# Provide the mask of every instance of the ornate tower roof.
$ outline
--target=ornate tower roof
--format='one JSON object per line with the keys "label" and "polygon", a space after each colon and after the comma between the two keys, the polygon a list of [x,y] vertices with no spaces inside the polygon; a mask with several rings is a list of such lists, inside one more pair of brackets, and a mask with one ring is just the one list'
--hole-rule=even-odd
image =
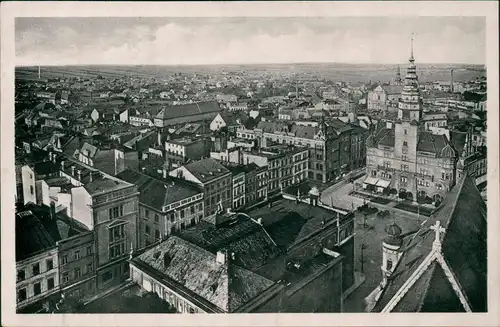
{"label": "ornate tower roof", "polygon": [[387,234],[387,235],[384,239],[384,243],[391,245],[397,246],[401,246],[402,244],[402,239],[401,234],[402,236],[402,231],[401,227],[394,222],[392,222],[392,223],[387,226],[386,226],[385,230]]}
{"label": "ornate tower roof", "polygon": [[419,87],[418,82],[418,77],[416,73],[416,68],[414,56],[413,51],[413,35],[411,41],[411,52],[409,60],[409,66],[408,66],[400,101],[399,106],[398,118],[402,120],[409,121],[414,120],[418,122],[422,116],[422,107]]}

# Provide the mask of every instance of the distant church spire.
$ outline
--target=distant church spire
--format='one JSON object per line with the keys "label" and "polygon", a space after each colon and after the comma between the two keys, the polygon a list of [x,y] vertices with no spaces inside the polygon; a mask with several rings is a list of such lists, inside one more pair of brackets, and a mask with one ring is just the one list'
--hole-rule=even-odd
{"label": "distant church spire", "polygon": [[414,35],[412,32],[411,37],[411,53],[409,61],[412,62],[416,61],[414,60],[413,47]]}
{"label": "distant church spire", "polygon": [[400,67],[398,64],[397,69],[395,82],[396,84],[400,84],[402,83],[401,74]]}

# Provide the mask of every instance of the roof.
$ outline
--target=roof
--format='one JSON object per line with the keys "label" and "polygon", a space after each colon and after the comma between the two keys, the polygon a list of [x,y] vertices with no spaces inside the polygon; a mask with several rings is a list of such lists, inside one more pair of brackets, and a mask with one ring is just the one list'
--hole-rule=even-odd
{"label": "roof", "polygon": [[94,176],[92,181],[84,185],[84,187],[90,195],[95,195],[100,193],[109,192],[122,188],[126,187],[131,186],[131,184],[121,180],[117,178],[112,178],[109,176],[99,175],[95,177]]}
{"label": "roof", "polygon": [[215,101],[209,101],[205,102],[200,102],[188,104],[177,105],[165,107],[160,111],[156,117],[164,120],[169,119],[177,118],[187,116],[197,115],[210,113],[214,113],[214,117],[220,110],[219,104]]}
{"label": "roof", "polygon": [[79,152],[90,158],[92,158],[96,155],[98,150],[97,147],[86,142],[85,142]]}
{"label": "roof", "polygon": [[39,206],[29,202],[25,207],[25,211],[20,212],[16,214],[16,261],[20,261],[32,256],[54,248],[56,246],[56,242],[89,231],[84,225],[77,221],[60,212],[56,213],[55,220],[50,215],[50,208],[47,206]]}
{"label": "roof", "polygon": [[314,136],[318,133],[319,129],[319,127],[313,127],[309,126],[297,125],[293,124],[295,125],[292,125],[291,132],[295,134],[296,137],[310,139],[314,139]]}
{"label": "roof", "polygon": [[[372,311],[382,311],[419,267],[429,254],[433,251],[434,231],[429,228],[439,220],[445,231],[439,234],[442,246],[441,253],[444,260],[449,267],[457,284],[464,294],[468,304],[473,312],[485,312],[487,308],[487,236],[486,205],[473,181],[468,175],[464,175],[446,197],[442,204],[416,232],[407,234],[403,242],[402,250],[403,254],[381,296]],[[458,296],[451,285],[448,277],[444,276],[441,265],[433,264],[426,268],[423,274],[401,299],[392,311],[464,311],[464,307],[457,304]]]}
{"label": "roof", "polygon": [[246,269],[255,270],[281,254],[280,250],[263,227],[246,215],[237,213],[229,215],[225,221],[216,225],[205,219],[194,226],[181,232],[179,236],[213,253],[223,250],[235,253],[235,262]]}
{"label": "roof", "polygon": [[185,170],[186,169],[197,178],[200,182],[204,183],[225,175],[231,172],[216,160],[212,158],[207,158],[201,160],[190,163],[184,166]]}
{"label": "roof", "polygon": [[274,284],[272,281],[232,263],[224,264],[217,262],[216,255],[176,236],[173,236],[137,257],[134,261],[138,261],[157,271],[164,279],[176,282],[179,288],[189,291],[194,299],[201,298],[207,301],[226,312],[232,312]]}
{"label": "roof", "polygon": [[448,139],[446,135],[441,135],[433,134],[430,132],[425,131],[421,131],[418,135],[417,151],[421,151],[433,153],[440,155],[442,150],[446,147],[449,143]]}
{"label": "roof", "polygon": [[162,210],[163,207],[182,200],[196,195],[202,193],[202,192],[197,186],[180,179],[168,176],[163,182],[134,170],[127,169],[117,175],[117,178],[138,186],[139,196],[139,202],[155,209]]}
{"label": "roof", "polygon": [[382,85],[382,87],[386,93],[390,95],[397,94],[401,94],[403,87],[402,85]]}
{"label": "roof", "polygon": [[288,127],[287,123],[271,121],[260,121],[255,128],[260,129],[264,132],[273,133],[277,131],[281,131],[286,130],[288,131]]}

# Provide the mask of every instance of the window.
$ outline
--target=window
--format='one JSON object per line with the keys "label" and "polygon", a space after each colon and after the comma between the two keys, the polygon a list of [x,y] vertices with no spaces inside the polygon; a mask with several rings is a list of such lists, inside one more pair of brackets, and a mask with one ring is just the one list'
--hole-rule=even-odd
{"label": "window", "polygon": [[75,260],[79,260],[80,258],[80,251],[78,250],[76,250],[74,254],[74,256]]}
{"label": "window", "polygon": [[155,230],[155,239],[158,240],[161,238],[160,235],[160,231],[159,230]]}
{"label": "window", "polygon": [[376,170],[372,170],[371,173],[372,177],[376,177],[377,175],[377,171]]}
{"label": "window", "polygon": [[92,246],[87,246],[86,251],[86,253],[87,255],[91,255],[92,253]]}
{"label": "window", "polygon": [[183,210],[180,210],[180,215],[182,220],[185,216],[185,209],[181,209]]}
{"label": "window", "polygon": [[63,255],[61,260],[61,264],[66,264],[68,262],[68,258],[66,254],[64,255]]}
{"label": "window", "polygon": [[402,177],[401,175],[400,180],[402,183],[407,183],[407,177],[403,176]]}
{"label": "window", "polygon": [[102,276],[102,280],[103,282],[107,282],[113,278],[113,276],[112,271],[106,271]]}
{"label": "window", "polygon": [[74,269],[74,274],[75,278],[79,278],[81,275],[81,271],[80,267],[78,267]]}
{"label": "window", "polygon": [[195,206],[194,205],[190,207],[190,214],[194,214],[195,212]]}
{"label": "window", "polygon": [[407,141],[403,141],[403,146],[408,146],[408,145]]}
{"label": "window", "polygon": [[147,220],[149,217],[149,211],[147,208],[145,211],[145,216]]}
{"label": "window", "polygon": [[113,219],[118,217],[123,216],[123,205],[122,205],[112,208],[109,209],[109,219]]}
{"label": "window", "polygon": [[27,295],[26,288],[21,288],[23,289],[19,289],[17,293],[17,301],[20,302],[25,301],[27,297]]}
{"label": "window", "polygon": [[41,294],[41,284],[42,283],[38,282],[33,285],[34,287],[34,295],[36,296]]}
{"label": "window", "polygon": [[173,223],[175,220],[174,213],[170,213],[169,216],[169,220]]}
{"label": "window", "polygon": [[86,272],[89,273],[93,271],[93,263],[91,262],[89,263],[87,263],[86,268]]}
{"label": "window", "polygon": [[18,270],[17,271],[17,280],[20,281],[24,280],[26,278],[25,269],[20,269]]}
{"label": "window", "polygon": [[150,228],[147,224],[145,227],[145,232],[146,236],[149,236],[150,232]]}
{"label": "window", "polygon": [[55,285],[54,280],[54,278],[50,277],[52,278],[48,278],[47,283],[47,289],[49,290],[53,289]]}
{"label": "window", "polygon": [[430,184],[429,181],[425,181],[425,186],[428,187],[429,187]]}
{"label": "window", "polygon": [[35,276],[39,274],[40,274],[40,264],[38,263],[36,263],[32,265],[32,274]]}
{"label": "window", "polygon": [[401,165],[401,170],[407,172],[409,168],[408,165]]}
{"label": "window", "polygon": [[392,260],[388,259],[387,262],[387,269],[389,272],[392,268],[393,264]]}
{"label": "window", "polygon": [[155,223],[159,223],[159,215],[155,213],[154,219]]}
{"label": "window", "polygon": [[227,190],[227,198],[230,198],[230,190]]}
{"label": "window", "polygon": [[62,275],[63,284],[64,283],[69,281],[69,274],[68,272],[64,272]]}
{"label": "window", "polygon": [[407,129],[404,129],[404,134],[407,135],[408,133]]}
{"label": "window", "polygon": [[46,270],[48,271],[52,269],[53,269],[53,260],[51,259],[47,259],[46,261],[46,265],[47,269]]}
{"label": "window", "polygon": [[111,243],[114,242],[118,241],[123,240],[125,236],[124,229],[124,225],[122,224],[123,225],[116,226],[109,229],[109,238]]}
{"label": "window", "polygon": [[110,247],[110,256],[112,259],[120,256],[124,254],[125,252],[125,247],[124,242],[113,245],[113,246]]}
{"label": "window", "polygon": [[408,160],[406,155],[402,155],[402,159],[403,161],[407,161]]}
{"label": "window", "polygon": [[32,185],[30,185],[30,191],[31,195],[34,195],[34,189]]}

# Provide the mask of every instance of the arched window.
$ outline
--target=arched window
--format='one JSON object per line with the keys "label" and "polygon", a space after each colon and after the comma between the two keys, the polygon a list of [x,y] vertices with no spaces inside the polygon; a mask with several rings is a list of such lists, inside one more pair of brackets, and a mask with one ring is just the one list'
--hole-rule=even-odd
{"label": "arched window", "polygon": [[387,262],[387,268],[385,268],[389,271],[392,269],[393,265],[393,263],[391,259],[388,259]]}

